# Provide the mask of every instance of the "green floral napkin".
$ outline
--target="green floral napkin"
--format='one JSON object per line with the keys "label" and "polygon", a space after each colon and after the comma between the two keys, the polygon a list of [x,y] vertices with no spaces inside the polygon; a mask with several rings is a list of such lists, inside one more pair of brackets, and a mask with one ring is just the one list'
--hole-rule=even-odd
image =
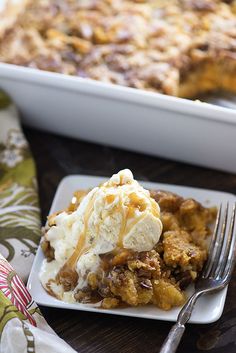
{"label": "green floral napkin", "polygon": [[12,265],[17,271],[23,280],[26,281],[31,267],[40,237],[40,213],[38,203],[36,175],[34,162],[27,142],[21,130],[18,117],[17,110],[6,95],[0,91],[0,252]]}
{"label": "green floral napkin", "polygon": [[21,130],[18,117],[17,110],[6,95],[0,91],[0,353],[76,353],[73,349],[57,336],[44,319],[37,305],[32,299],[21,278],[26,281],[28,277],[34,257],[40,238],[40,215],[38,202],[35,165],[28,145]]}

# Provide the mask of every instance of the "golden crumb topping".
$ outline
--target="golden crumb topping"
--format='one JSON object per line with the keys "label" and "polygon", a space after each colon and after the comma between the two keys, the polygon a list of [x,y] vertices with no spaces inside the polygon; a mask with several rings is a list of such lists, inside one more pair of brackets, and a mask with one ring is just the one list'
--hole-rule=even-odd
{"label": "golden crumb topping", "polygon": [[195,95],[194,88],[190,89],[189,94],[185,86],[186,82],[193,85],[198,81],[194,76],[188,76],[200,68],[205,77],[197,76],[201,82],[197,91],[203,91],[221,88],[236,90],[235,86],[226,79],[222,84],[220,79],[222,66],[228,77],[236,76],[236,1],[206,0],[62,0],[35,0],[29,2],[25,10],[12,27],[6,31],[4,36],[0,43],[0,61],[51,71],[93,79],[116,84],[180,96]]}

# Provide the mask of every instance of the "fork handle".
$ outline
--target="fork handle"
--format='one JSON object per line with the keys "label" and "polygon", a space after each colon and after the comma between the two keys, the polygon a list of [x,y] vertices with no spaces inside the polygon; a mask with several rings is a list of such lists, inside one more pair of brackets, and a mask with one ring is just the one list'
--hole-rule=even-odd
{"label": "fork handle", "polygon": [[181,324],[178,322],[174,325],[173,325],[166,339],[163,344],[161,349],[159,353],[175,353],[178,347],[180,341],[185,330],[185,325]]}
{"label": "fork handle", "polygon": [[201,291],[196,291],[188,300],[183,307],[180,312],[176,323],[171,329],[159,352],[160,353],[175,353],[177,349],[183,334],[185,330],[185,325],[188,321],[192,313],[195,304],[199,296],[200,296],[204,293]]}

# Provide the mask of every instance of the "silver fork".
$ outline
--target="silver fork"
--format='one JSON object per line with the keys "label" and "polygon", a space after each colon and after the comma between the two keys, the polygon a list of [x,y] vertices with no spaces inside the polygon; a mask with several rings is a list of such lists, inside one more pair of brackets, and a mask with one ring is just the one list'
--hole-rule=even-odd
{"label": "silver fork", "polygon": [[[196,282],[194,294],[191,296],[183,307],[178,316],[177,321],[170,331],[159,353],[175,353],[185,330],[185,325],[190,318],[195,304],[197,300],[201,295],[214,292],[223,289],[229,282],[234,266],[236,258],[236,232],[234,232],[235,224],[236,203],[235,203],[232,210],[231,215],[229,215],[229,207],[228,203],[223,213],[222,208],[222,204],[220,205],[217,216],[211,243],[209,248],[208,259],[204,267],[201,275]],[[230,223],[228,224],[230,217]]]}

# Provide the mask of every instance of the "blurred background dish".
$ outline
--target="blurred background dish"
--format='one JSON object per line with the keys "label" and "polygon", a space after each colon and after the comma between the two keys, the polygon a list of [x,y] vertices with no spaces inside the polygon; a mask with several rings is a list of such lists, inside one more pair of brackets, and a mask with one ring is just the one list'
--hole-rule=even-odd
{"label": "blurred background dish", "polygon": [[[235,93],[236,87],[235,30],[236,26],[235,1],[185,0],[159,1],[135,1],[127,0],[112,2],[108,0],[98,1],[45,1],[39,0],[31,2],[9,1],[6,12],[11,22],[4,22],[0,47],[0,60],[11,64],[0,63],[0,84],[14,99],[23,115],[23,122],[34,127],[65,135],[187,162],[234,172],[236,171],[236,161],[235,152],[236,115],[234,94],[215,94],[209,98],[208,93],[222,88]],[[172,97],[172,95],[194,98],[198,96],[199,100],[195,101]],[[201,101],[213,103],[209,105]]]}
{"label": "blurred background dish", "polygon": [[7,1],[8,6],[4,19],[9,17],[10,21],[3,26],[0,44],[0,61],[33,68],[94,79],[99,81],[187,98],[193,98],[207,92],[211,92],[220,89],[236,93],[236,59],[235,55],[236,1],[212,0],[114,0],[27,0],[21,2]]}

